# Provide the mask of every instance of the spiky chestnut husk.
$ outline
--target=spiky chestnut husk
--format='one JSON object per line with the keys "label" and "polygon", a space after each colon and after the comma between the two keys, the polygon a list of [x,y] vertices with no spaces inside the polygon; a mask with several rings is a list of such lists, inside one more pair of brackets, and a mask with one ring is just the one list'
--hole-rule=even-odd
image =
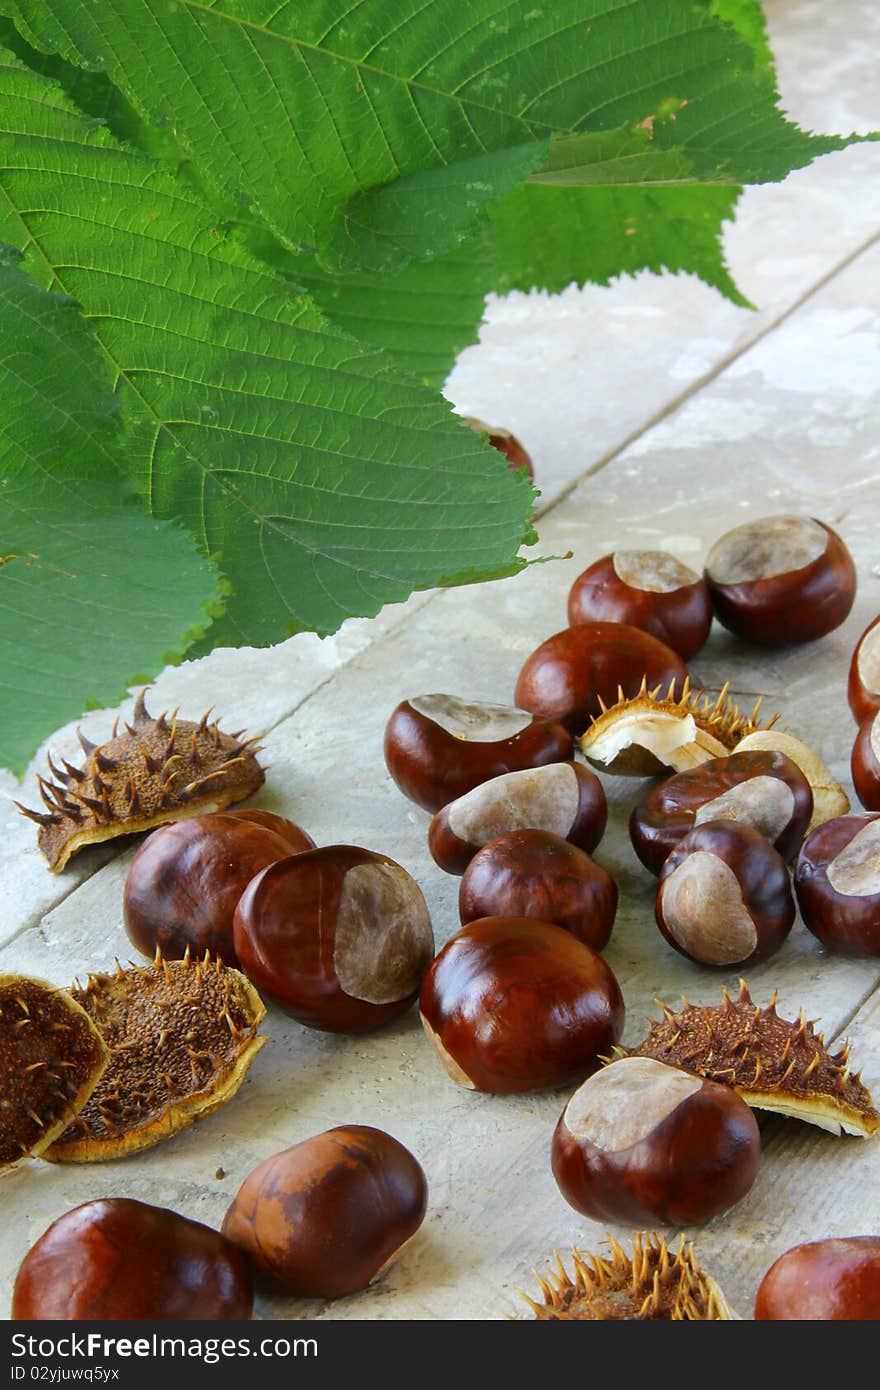
{"label": "spiky chestnut husk", "polygon": [[22,975],[0,975],[0,1168],[27,1156],[37,1157],[63,1133],[80,1112],[106,1069],[110,1052],[87,1012],[64,990]]}
{"label": "spiky chestnut husk", "polygon": [[717,697],[691,689],[689,679],[685,680],[681,697],[676,699],[672,685],[663,696],[659,686],[648,691],[644,678],[637,696],[627,699],[620,688],[618,702],[605,706],[578,741],[582,752],[590,763],[616,775],[658,776],[670,769],[680,772],[731,752],[742,738],[761,729],[769,729],[779,716],[774,715],[765,725],[757,722],[763,697],[758,699],[750,714],[744,715],[728,696],[729,682],[725,683]]}
{"label": "spiky chestnut husk", "polygon": [[639,1231],[634,1238],[630,1255],[609,1235],[611,1259],[573,1249],[573,1275],[569,1274],[557,1254],[556,1268],[537,1278],[543,1302],[522,1294],[537,1320],[734,1320],[738,1316],[732,1311],[718,1286],[698,1265],[692,1246],[681,1237],[678,1250],[671,1254],[664,1236]]}
{"label": "spiky chestnut husk", "polygon": [[880,1116],[867,1089],[849,1066],[850,1047],[847,1041],[836,1054],[830,1054],[802,1011],[796,1023],[780,1017],[776,1011],[776,992],[765,1009],[754,1004],[745,982],[741,980],[739,997],[732,999],[724,989],[722,1004],[702,1007],[683,1001],[683,1009],[675,1014],[662,1002],[663,1018],[653,1022],[646,1040],[625,1055],[649,1057],[733,1087],[749,1106],[798,1118],[837,1134],[842,1132],[869,1137],[880,1128]]}
{"label": "spiky chestnut husk", "polygon": [[90,975],[85,986],[75,985],[70,994],[91,1016],[110,1050],[108,1069],[72,1125],[42,1156],[52,1162],[87,1162],[114,1159],[148,1148],[200,1120],[230,1099],[239,1088],[254,1057],[268,1039],[256,1033],[266,1010],[256,990],[240,972],[225,967],[207,953],[202,960],[165,961],[157,950],[156,959],[148,966],[119,967],[114,974]]}
{"label": "spiky chestnut husk", "polygon": [[63,759],[60,768],[48,757],[52,778],[38,777],[45,813],[17,804],[19,811],[39,825],[38,844],[53,872],[61,872],[73,855],[86,846],[145,830],[206,811],[218,811],[253,794],[264,782],[264,773],[256,758],[255,740],[219,731],[219,720],[209,721],[210,709],[198,723],[178,719],[176,711],[153,718],[145,707],[145,691],[141,691],[135,704],[132,723],[119,735],[117,719],[109,741],[97,746],[79,732],[86,761],[80,769]]}

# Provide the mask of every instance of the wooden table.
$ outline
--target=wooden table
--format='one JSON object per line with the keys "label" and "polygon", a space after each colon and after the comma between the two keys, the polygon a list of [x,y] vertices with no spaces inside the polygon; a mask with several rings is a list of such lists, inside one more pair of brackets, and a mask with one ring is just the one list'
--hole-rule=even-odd
{"label": "wooden table", "polygon": [[[857,561],[860,588],[855,610],[843,628],[816,645],[782,652],[750,650],[717,628],[692,669],[710,690],[727,680],[745,704],[764,694],[765,708],[817,749],[848,788],[853,725],[845,700],[845,675],[855,638],[880,609],[880,244],[878,149],[867,145],[830,158],[779,186],[749,191],[728,240],[728,261],[758,313],[736,308],[693,279],[641,277],[615,286],[491,302],[481,344],[464,354],[448,384],[457,408],[513,428],[532,450],[542,491],[539,553],[574,558],[534,567],[513,581],[417,596],[372,622],[352,622],[326,643],[305,635],[268,651],[226,651],[161,674],[149,704],[179,705],[188,717],[215,703],[229,725],[264,732],[269,776],[257,803],[300,820],[320,843],[355,842],[389,853],[416,875],[428,898],[439,944],[456,928],[457,881],[436,870],[425,849],[426,816],[401,797],[385,774],[381,752],[383,725],[398,698],[432,689],[507,702],[522,660],[546,636],[564,626],[567,586],[587,563],[616,546],[667,548],[697,567],[715,536],[741,521],[771,512],[814,514],[841,530]],[[22,1254],[52,1219],[83,1199],[124,1193],[217,1225],[240,1181],[261,1158],[328,1126],[351,1121],[385,1127],[415,1151],[430,1176],[430,1210],[421,1234],[375,1289],[331,1305],[262,1302],[263,1316],[355,1318],[497,1318],[518,1308],[515,1297],[556,1249],[599,1247],[606,1233],[568,1208],[549,1173],[549,1139],[565,1098],[561,1093],[492,1098],[459,1090],[442,1073],[414,1014],[373,1036],[349,1038],[310,1033],[271,1008],[266,1026],[271,1037],[234,1102],[176,1139],[124,1162],[82,1167],[27,1163],[3,1176],[3,1285],[8,1290]],[[763,1126],[764,1161],[753,1190],[734,1210],[694,1233],[699,1253],[742,1316],[749,1317],[758,1280],[777,1254],[803,1239],[880,1229],[880,1143],[832,1136],[801,1123],[773,1119]],[[33,770],[21,789],[0,773],[0,971],[23,971],[63,984],[131,953],[121,926],[121,895],[132,851],[90,850],[59,878],[48,874],[9,798],[35,799]],[[844,131],[880,125],[874,69],[880,18],[871,1],[843,0],[832,8],[775,3],[770,10],[785,105],[803,124]],[[607,955],[628,1004],[627,1043],[638,1039],[656,997],[714,1003],[735,974],[704,972],[667,948],[653,925],[653,880],[637,865],[626,834],[627,812],[643,783],[609,778],[610,828],[597,856],[619,880],[622,906]],[[799,922],[779,954],[747,975],[754,997],[763,1004],[778,987],[782,1014],[805,1008],[833,1040],[848,1035],[867,1082],[880,1091],[880,963],[828,956]],[[92,738],[106,738],[112,715],[88,715],[82,725]],[[54,752],[77,755],[72,726],[48,741]]]}

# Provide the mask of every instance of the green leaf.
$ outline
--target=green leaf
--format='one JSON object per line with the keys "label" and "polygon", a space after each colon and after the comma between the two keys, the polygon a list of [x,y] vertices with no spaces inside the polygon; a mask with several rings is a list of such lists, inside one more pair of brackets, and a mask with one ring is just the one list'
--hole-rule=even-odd
{"label": "green leaf", "polygon": [[495,209],[489,224],[457,251],[432,260],[409,264],[394,274],[333,276],[311,259],[297,257],[262,243],[262,253],[296,284],[310,292],[332,320],[352,334],[383,347],[398,366],[425,381],[441,386],[459,352],[476,339],[488,292],[538,288],[557,293],[572,283],[608,284],[621,275],[645,271],[695,274],[739,306],[752,307],[733,280],[724,261],[721,237],[724,223],[732,219],[740,190],[727,187],[682,186],[567,188],[527,185],[514,191]]}
{"label": "green leaf", "polygon": [[760,0],[710,0],[710,7],[712,14],[732,26],[737,32],[751,47],[760,66],[772,69],[774,65],[772,52],[770,48],[764,14]]}
{"label": "green leaf", "polygon": [[313,305],[211,222],[196,191],[156,162],[117,145],[109,131],[82,119],[54,85],[11,62],[0,69],[5,132],[0,138],[0,236],[19,245],[41,280],[75,296],[113,369],[125,421],[127,470],[158,516],[179,518],[218,561],[232,588],[225,617],[211,635],[218,641],[264,645],[302,628],[331,632],[350,614],[371,615],[417,588],[517,571],[519,544],[534,538],[529,523],[533,502],[528,481],[509,472],[501,455],[459,423],[441,399],[390,369],[382,356],[329,326]]}
{"label": "green leaf", "polygon": [[581,186],[678,184],[692,182],[693,164],[678,150],[660,151],[653,146],[651,131],[646,125],[638,128],[565,137],[552,142],[547,159],[540,170],[532,175],[531,182],[544,186]]}
{"label": "green leaf", "polygon": [[571,190],[552,187],[528,186],[518,189],[503,202],[492,219],[496,286],[526,290],[536,286],[555,293],[573,282],[607,284],[621,274],[635,274],[641,270],[695,273],[739,305],[749,306],[725,267],[720,237],[724,221],[731,220],[740,189],[727,187],[585,188]]}
{"label": "green leaf", "polygon": [[543,165],[550,143],[544,140],[482,155],[452,164],[431,168],[404,177],[383,188],[363,194],[349,203],[344,224],[336,241],[334,258],[340,266],[351,265],[368,272],[384,271],[415,258],[430,258],[464,241],[468,233],[479,226],[487,202],[494,202]]}
{"label": "green leaf", "polygon": [[180,526],[150,518],[119,473],[120,414],[98,349],[72,300],[37,288],[7,256],[0,261],[0,595],[0,764],[20,774],[45,736],[92,704],[115,703],[137,678],[150,678],[169,661],[178,660],[218,609],[218,573]]}
{"label": "green leaf", "polygon": [[[107,73],[132,104],[155,125],[172,127],[197,168],[219,191],[254,212],[289,247],[313,250],[330,270],[374,269],[411,254],[449,252],[516,174],[511,150],[562,136],[645,132],[664,177],[734,183],[771,180],[848,141],[837,137],[812,137],[786,122],[777,106],[772,74],[763,61],[753,4],[742,17],[724,0],[558,0],[546,7],[531,0],[432,0],[361,0],[342,13],[330,14],[325,0],[154,0],[2,0],[1,5],[35,46]],[[582,143],[577,181],[608,181],[600,144]],[[647,148],[638,164],[638,181],[655,181]],[[443,198],[427,172],[452,169]],[[476,181],[459,171],[473,159],[482,162]]]}

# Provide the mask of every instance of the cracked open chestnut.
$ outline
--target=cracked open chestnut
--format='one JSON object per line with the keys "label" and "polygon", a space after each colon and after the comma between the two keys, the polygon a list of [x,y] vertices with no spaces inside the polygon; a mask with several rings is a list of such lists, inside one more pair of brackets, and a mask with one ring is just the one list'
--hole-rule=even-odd
{"label": "cracked open chestnut", "polygon": [[615,976],[598,954],[559,926],[526,918],[490,917],[470,923],[453,936],[435,959],[423,982],[419,1006],[426,1033],[452,1080],[469,1088],[494,1093],[527,1091],[555,1087],[583,1078],[618,1041],[624,1022],[624,1004]]}
{"label": "cracked open chestnut", "polygon": [[770,750],[738,753],[714,759],[670,777],[649,792],[631,814],[629,826],[632,844],[643,865],[657,875],[670,852],[691,829],[709,820],[731,819],[759,831],[787,861],[795,857],[813,813],[813,796],[809,782],[798,766],[784,754]]}
{"label": "cracked open chestnut", "polygon": [[571,626],[590,621],[621,622],[646,631],[674,650],[686,661],[695,656],[707,641],[714,614],[705,579],[669,553],[655,550],[620,550],[602,557],[587,568],[572,584],[568,602],[568,619]]}
{"label": "cracked open chestnut", "polygon": [[574,1093],[558,1122],[552,1141],[552,1169],[562,1194],[576,1210],[591,1218],[636,1227],[701,1223],[729,1209],[749,1191],[761,1160],[759,1130],[751,1110],[731,1088],[649,1058],[626,1057],[614,1062],[592,1076]]}
{"label": "cracked open chestnut", "polygon": [[570,759],[574,747],[571,735],[558,723],[520,708],[474,701],[468,702],[446,694],[429,694],[402,701],[393,712],[386,727],[384,745],[386,766],[400,791],[432,814],[482,783],[501,774]]}
{"label": "cracked open chestnut", "polygon": [[648,689],[677,690],[681,695],[688,672],[677,653],[649,633],[624,623],[600,621],[584,623],[565,629],[550,637],[530,655],[519,673],[515,694],[516,705],[544,718],[557,721],[576,734],[582,733],[593,718],[618,699],[637,696],[645,680]]}
{"label": "cracked open chestnut", "polygon": [[125,1197],[88,1201],[59,1217],[30,1249],[19,1269],[13,1292],[12,1317],[16,1320],[234,1320],[251,1318],[253,1294],[250,1270],[245,1255],[219,1232],[171,1211]]}
{"label": "cracked open chestnut", "polygon": [[780,514],[743,524],[724,534],[712,547],[706,561],[705,574],[717,618],[726,628],[747,641],[767,646],[783,646],[813,641],[838,627],[850,613],[856,592],[856,571],[851,555],[841,538],[828,525],[812,518]]}
{"label": "cracked open chestnut", "polygon": [[553,834],[542,830],[526,829],[506,833],[483,847],[472,859],[462,879],[459,894],[459,915],[463,925],[483,917],[527,917],[559,925],[597,952],[603,950],[610,938],[618,902],[618,887],[613,877],[582,850]]}
{"label": "cracked open chestnut", "polygon": [[754,1315],[756,1320],[880,1320],[880,1236],[864,1235],[819,1240],[795,1246],[780,1256],[763,1277],[757,1292]]}
{"label": "cracked open chestnut", "polygon": [[798,904],[805,924],[829,951],[846,955],[880,957],[880,814],[841,816],[818,827],[808,836],[800,852],[794,879]]}
{"label": "cracked open chestnut", "polygon": [[126,931],[134,946],[151,957],[158,947],[167,959],[182,959],[188,947],[193,955],[200,958],[207,951],[234,967],[237,963],[233,941],[233,917],[237,903],[250,879],[269,864],[314,847],[314,841],[293,822],[269,812],[225,811],[174,822],[153,831],[142,843],[133,860],[124,887],[123,912]]}
{"label": "cracked open chestnut", "polygon": [[860,725],[872,714],[880,711],[880,614],[869,625],[858,640],[853,654],[848,677],[848,700],[855,719]]}
{"label": "cracked open chestnut", "polygon": [[250,1257],[259,1278],[270,1290],[305,1298],[336,1298],[360,1291],[382,1273],[422,1224],[427,1204],[427,1182],[420,1164],[405,1146],[384,1131],[361,1125],[345,1125],[323,1132],[265,1160],[246,1178],[228,1210],[222,1226],[223,1234]]}
{"label": "cracked open chestnut", "polygon": [[679,952],[701,965],[746,967],[768,958],[782,945],[792,926],[796,912],[788,872],[783,858],[758,831],[728,819],[704,822],[682,838],[663,863],[657,892],[655,916],[662,935]]}
{"label": "cracked open chestnut", "polygon": [[354,846],[330,846],[308,851],[270,865],[250,881],[234,912],[234,944],[240,965],[255,985],[304,1025],[336,1032],[359,1032],[373,1029],[405,1012],[414,1001],[433,954],[433,935],[429,913],[421,890],[405,869],[387,856]]}
{"label": "cracked open chestnut", "polygon": [[510,831],[529,829],[546,830],[590,853],[600,841],[607,823],[607,801],[600,779],[582,764],[568,761],[501,775],[484,783],[442,808],[434,817],[428,830],[428,847],[436,863],[448,873],[462,874],[481,846]]}
{"label": "cracked open chestnut", "polygon": [[854,742],[851,759],[851,769],[854,786],[859,799],[866,810],[880,811],[880,711],[864,719]]}

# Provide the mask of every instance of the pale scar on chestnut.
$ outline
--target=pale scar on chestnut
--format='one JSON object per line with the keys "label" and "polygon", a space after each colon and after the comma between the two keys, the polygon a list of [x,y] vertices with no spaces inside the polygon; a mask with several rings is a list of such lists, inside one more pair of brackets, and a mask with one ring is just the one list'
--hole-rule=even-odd
{"label": "pale scar on chestnut", "polygon": [[757,830],[773,843],[791,820],[796,806],[793,790],[778,777],[759,775],[742,782],[699,807],[694,818],[694,825],[717,819],[728,819],[742,822]]}
{"label": "pale scar on chestnut", "polygon": [[665,924],[671,935],[694,958],[707,964],[722,965],[745,960],[756,948],[758,935],[754,920],[743,902],[741,885],[733,869],[716,855],[702,850],[697,850],[688,856],[661,885],[659,892]]}
{"label": "pale scar on chestnut", "polygon": [[707,573],[717,584],[728,585],[752,582],[805,568],[821,556],[828,546],[828,533],[816,522],[810,519],[787,516],[779,516],[744,524],[727,533],[711,549],[706,564]]}
{"label": "pale scar on chestnut", "polygon": [[570,1133],[608,1152],[622,1151],[644,1139],[686,1099],[701,1089],[701,1079],[649,1058],[625,1058],[602,1069],[579,1088],[566,1107],[564,1122]]}
{"label": "pale scar on chestnut", "polygon": [[386,1004],[414,994],[433,957],[433,933],[428,909],[420,892],[414,892],[413,880],[400,866],[386,863],[365,863],[348,869],[344,877],[337,914],[334,954],[334,966],[341,987],[346,994],[373,1004]]}
{"label": "pale scar on chestnut", "polygon": [[453,803],[448,810],[449,829],[461,840],[473,844],[484,844],[507,831],[538,826],[564,838],[572,827],[578,811],[579,787],[575,769],[566,763],[555,763],[544,767],[519,771],[480,785]]}
{"label": "pale scar on chestnut", "polygon": [[448,733],[457,738],[477,742],[503,741],[516,736],[532,723],[532,715],[514,707],[482,702],[468,702],[446,694],[429,694],[410,698],[409,705],[418,713],[431,720]]}
{"label": "pale scar on chestnut", "polygon": [[828,865],[827,872],[828,883],[839,894],[851,897],[869,897],[880,893],[880,820],[873,820],[857,832]]}
{"label": "pale scar on chestnut", "polygon": [[675,557],[664,551],[614,551],[612,561],[615,572],[622,582],[630,587],[648,592],[667,593],[700,582],[700,576]]}

